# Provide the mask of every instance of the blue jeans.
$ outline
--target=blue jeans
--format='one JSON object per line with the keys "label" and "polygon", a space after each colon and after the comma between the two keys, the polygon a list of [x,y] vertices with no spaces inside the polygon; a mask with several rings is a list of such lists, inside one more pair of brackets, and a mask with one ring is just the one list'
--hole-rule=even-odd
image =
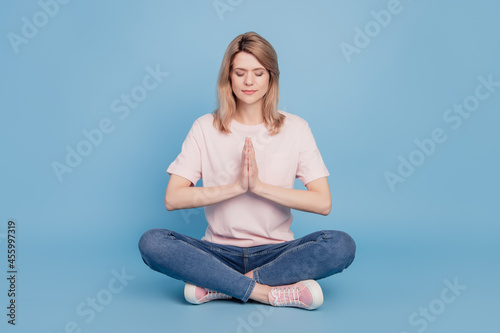
{"label": "blue jeans", "polygon": [[[353,239],[345,232],[332,230],[318,231],[298,239],[277,244],[262,245],[253,247],[241,247],[218,244],[200,240],[165,229],[151,229],[143,234],[139,242],[139,249],[144,262],[152,269],[175,279],[220,292],[246,302],[249,298],[256,283],[272,286],[291,284],[308,279],[321,279],[332,275],[341,272],[351,264],[355,256],[356,245]],[[254,275],[253,279],[243,275],[252,270]]]}

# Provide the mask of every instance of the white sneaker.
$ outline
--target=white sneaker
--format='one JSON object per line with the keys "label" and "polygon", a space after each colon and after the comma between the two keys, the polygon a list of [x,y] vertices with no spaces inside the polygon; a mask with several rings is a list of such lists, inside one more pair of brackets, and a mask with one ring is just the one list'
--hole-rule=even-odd
{"label": "white sneaker", "polygon": [[214,291],[209,289],[196,286],[192,284],[186,283],[185,285],[184,294],[185,298],[189,303],[194,304],[199,304],[219,299],[231,299],[232,297],[222,293]]}

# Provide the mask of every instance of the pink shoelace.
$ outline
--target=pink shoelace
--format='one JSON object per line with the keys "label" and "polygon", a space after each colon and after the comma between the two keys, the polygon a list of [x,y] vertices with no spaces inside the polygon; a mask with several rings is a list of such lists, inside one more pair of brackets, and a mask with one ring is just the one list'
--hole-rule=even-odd
{"label": "pink shoelace", "polygon": [[207,291],[207,295],[204,297],[208,300],[217,299],[229,299],[232,297],[225,294],[218,292],[212,290],[206,289]]}
{"label": "pink shoelace", "polygon": [[297,305],[302,305],[302,302],[300,300],[300,293],[299,288],[285,287],[276,287],[271,289],[271,296],[274,297],[274,301],[272,305],[280,306]]}

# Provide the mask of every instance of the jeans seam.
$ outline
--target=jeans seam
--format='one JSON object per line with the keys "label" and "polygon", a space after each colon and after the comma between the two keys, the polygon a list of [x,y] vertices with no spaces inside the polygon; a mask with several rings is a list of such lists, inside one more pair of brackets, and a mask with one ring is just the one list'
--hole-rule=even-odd
{"label": "jeans seam", "polygon": [[250,254],[247,255],[250,257],[262,255],[264,255],[280,251],[281,249],[277,248],[279,249],[268,250],[265,250],[263,251]]}
{"label": "jeans seam", "polygon": [[234,251],[230,251],[223,249],[221,249],[207,245],[208,248],[213,251],[230,255],[243,256],[241,253]]}
{"label": "jeans seam", "polygon": [[[212,258],[218,261],[229,268],[240,274],[240,273],[229,266],[218,258],[203,250],[181,239],[177,238],[173,240],[182,242],[207,256],[207,257]],[[251,282],[249,286],[242,299],[240,299],[244,302],[247,302],[249,298],[251,293],[253,290],[255,286],[255,280],[251,279]]]}
{"label": "jeans seam", "polygon": [[253,279],[252,278],[249,286],[244,296],[241,300],[244,302],[247,302],[255,286],[256,281]]}
{"label": "jeans seam", "polygon": [[208,257],[216,260],[229,268],[234,270],[235,272],[239,273],[239,272],[225,263],[215,256],[185,241],[180,239],[175,239],[178,241],[182,242],[187,245],[201,252]]}
{"label": "jeans seam", "polygon": [[322,239],[324,240],[328,239],[328,232],[325,230],[322,231],[323,234]]}
{"label": "jeans seam", "polygon": [[[324,230],[320,230],[321,234],[315,239],[302,244],[295,247],[297,247],[306,244],[310,242],[319,242],[317,241],[328,239],[328,231]],[[283,249],[278,248],[277,249],[265,250],[258,252],[250,254],[247,256],[251,256],[264,255],[280,251]],[[297,239],[294,240],[276,244],[272,244],[275,245],[283,245],[283,243],[286,247],[288,244],[286,243],[290,243],[296,241]],[[284,250],[287,251],[289,250]]]}
{"label": "jeans seam", "polygon": [[[272,264],[279,259],[284,256],[294,252],[303,248],[310,245],[313,245],[319,242],[321,240],[317,239],[316,240],[312,240],[290,249],[283,253],[273,260],[257,268],[260,270]],[[256,273],[254,269],[254,279],[255,277]],[[260,280],[259,278],[259,282],[260,284]],[[258,272],[257,275],[258,277]]]}
{"label": "jeans seam", "polygon": [[247,256],[246,249],[243,249],[243,267],[244,265],[243,270],[246,274],[247,272],[247,266],[248,268],[247,261]]}
{"label": "jeans seam", "polygon": [[[185,244],[197,249],[210,256],[217,259],[221,262],[225,264],[225,263],[209,253],[198,247],[190,243],[185,241],[182,239],[175,236],[171,230],[165,229],[166,230],[167,230],[168,237],[172,239],[172,240],[181,241]],[[223,253],[223,254],[241,256],[241,254],[237,252],[233,252],[226,250],[215,248],[207,244],[206,244],[208,249],[215,252]]]}
{"label": "jeans seam", "polygon": [[172,231],[164,229],[166,232],[168,238],[169,236],[169,238],[174,240],[178,240],[178,238],[174,235]]}
{"label": "jeans seam", "polygon": [[258,275],[258,270],[260,267],[256,268],[253,271],[253,279],[258,283],[260,283],[259,274]]}

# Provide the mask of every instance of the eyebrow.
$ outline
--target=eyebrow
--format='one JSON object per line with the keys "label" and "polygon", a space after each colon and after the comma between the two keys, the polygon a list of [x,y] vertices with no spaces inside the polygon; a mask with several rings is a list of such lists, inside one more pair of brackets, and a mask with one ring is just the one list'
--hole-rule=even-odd
{"label": "eyebrow", "polygon": [[[246,69],[238,67],[233,69],[236,70],[241,70],[246,71]],[[255,68],[251,70],[265,70],[265,68],[259,67],[260,68]]]}

